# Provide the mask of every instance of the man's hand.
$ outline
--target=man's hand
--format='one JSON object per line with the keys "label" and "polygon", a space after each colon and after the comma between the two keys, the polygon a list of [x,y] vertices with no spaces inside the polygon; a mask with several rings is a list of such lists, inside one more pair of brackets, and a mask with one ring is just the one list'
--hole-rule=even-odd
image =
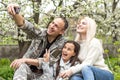
{"label": "man's hand", "polygon": [[19,68],[21,64],[26,62],[26,59],[17,59],[13,61],[10,65],[11,68],[15,69]]}
{"label": "man's hand", "polygon": [[15,15],[16,14],[15,9],[19,8],[19,5],[15,4],[9,4],[7,7],[8,13],[11,15]]}
{"label": "man's hand", "polygon": [[[18,26],[19,27],[20,27],[24,25],[24,21],[25,21],[23,16],[21,14],[17,14],[19,13],[19,9],[20,9],[19,5],[15,4],[9,4],[7,7],[8,12],[11,16],[12,15],[13,18]],[[15,12],[15,10],[16,10],[16,11]]]}

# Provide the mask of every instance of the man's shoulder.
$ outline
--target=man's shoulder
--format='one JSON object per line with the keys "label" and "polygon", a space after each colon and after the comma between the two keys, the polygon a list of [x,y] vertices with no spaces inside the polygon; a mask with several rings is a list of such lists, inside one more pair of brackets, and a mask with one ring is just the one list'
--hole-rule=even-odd
{"label": "man's shoulder", "polygon": [[56,41],[60,43],[68,41],[64,38],[65,37],[61,35],[61,36],[58,37]]}
{"label": "man's shoulder", "polygon": [[58,39],[54,42],[54,46],[59,46],[61,48],[64,44],[66,42],[66,38],[65,40],[64,36],[59,36],[59,38],[56,38]]}

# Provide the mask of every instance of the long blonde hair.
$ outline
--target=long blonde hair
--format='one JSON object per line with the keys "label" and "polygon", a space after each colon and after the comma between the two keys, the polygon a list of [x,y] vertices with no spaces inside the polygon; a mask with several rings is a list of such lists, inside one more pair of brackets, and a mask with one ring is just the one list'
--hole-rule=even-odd
{"label": "long blonde hair", "polygon": [[[96,31],[97,26],[95,21],[91,18],[87,17],[82,17],[84,18],[78,20],[81,21],[83,19],[85,19],[87,22],[88,27],[86,37],[86,42],[88,42],[89,43],[91,39],[93,39],[95,37]],[[78,32],[75,39],[75,41],[81,41],[80,36],[80,34]]]}

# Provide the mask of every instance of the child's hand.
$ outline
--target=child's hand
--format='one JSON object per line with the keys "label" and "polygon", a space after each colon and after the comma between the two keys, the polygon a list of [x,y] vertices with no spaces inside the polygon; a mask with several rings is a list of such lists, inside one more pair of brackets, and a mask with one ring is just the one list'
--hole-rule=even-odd
{"label": "child's hand", "polygon": [[50,51],[46,49],[46,53],[44,54],[44,58],[43,56],[45,62],[49,62],[50,55]]}

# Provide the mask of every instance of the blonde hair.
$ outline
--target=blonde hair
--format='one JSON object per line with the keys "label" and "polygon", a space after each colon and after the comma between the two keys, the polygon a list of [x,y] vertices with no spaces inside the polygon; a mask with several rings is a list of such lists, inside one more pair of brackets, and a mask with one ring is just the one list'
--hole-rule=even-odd
{"label": "blonde hair", "polygon": [[[85,43],[85,48],[88,53],[88,48],[91,41],[95,36],[96,32],[96,30],[97,26],[95,21],[91,18],[87,17],[85,17],[80,20],[85,19],[87,22],[87,26],[88,26],[86,35],[86,39],[84,43]],[[79,33],[77,33],[77,35],[75,39],[75,41],[79,42],[83,41],[81,39],[81,34]],[[103,54],[104,51],[102,45],[102,44],[101,40],[98,39],[100,43],[99,46],[100,52],[101,50]]]}
{"label": "blonde hair", "polygon": [[[88,27],[86,37],[86,41],[89,42],[90,42],[90,40],[94,38],[96,33],[96,30],[97,26],[95,21],[91,18],[87,17],[83,17],[83,18],[78,21],[82,21],[80,20],[85,19],[87,22]],[[75,41],[80,41],[81,39],[80,38],[80,34],[78,32],[75,39]]]}

